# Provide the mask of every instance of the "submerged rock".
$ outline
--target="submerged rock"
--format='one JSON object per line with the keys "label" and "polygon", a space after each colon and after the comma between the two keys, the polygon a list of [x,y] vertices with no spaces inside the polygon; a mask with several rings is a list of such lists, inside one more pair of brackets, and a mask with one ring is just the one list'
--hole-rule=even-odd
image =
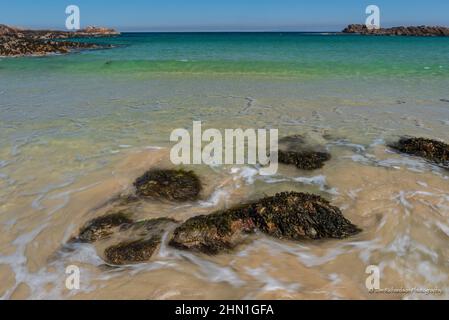
{"label": "submerged rock", "polygon": [[128,231],[132,237],[138,239],[129,240],[107,248],[104,252],[105,259],[109,264],[119,265],[139,263],[148,261],[161,243],[164,233],[176,224],[175,220],[168,218],[158,218],[149,220],[141,221],[123,226],[121,231]]}
{"label": "submerged rock", "polygon": [[193,171],[175,170],[168,170],[154,169],[148,171],[142,176],[137,179],[134,184],[136,188],[136,194],[141,197],[146,197],[158,199],[165,199],[173,201],[192,201],[197,200],[201,189],[201,183],[198,177]]}
{"label": "submerged rock", "polygon": [[315,170],[323,167],[325,162],[331,159],[331,156],[323,147],[307,144],[305,138],[299,135],[295,135],[286,137],[279,140],[279,146],[278,159],[279,163],[290,165],[294,165],[301,170]]}
{"label": "submerged rock", "polygon": [[245,205],[228,210],[218,212],[207,215],[203,215],[194,217],[189,219],[176,229],[169,244],[176,248],[202,252],[209,254],[214,254],[234,248],[244,240],[244,235],[254,232],[256,228],[254,222],[249,213],[249,207]]}
{"label": "submerged rock", "polygon": [[293,192],[283,192],[271,197],[264,198],[256,202],[236,207],[229,210],[217,212],[212,214],[194,217],[188,220],[176,229],[169,244],[177,248],[202,252],[209,254],[215,254],[225,250],[231,249],[242,243],[248,234],[258,230],[269,235],[280,239],[284,238],[293,240],[334,238],[340,239],[354,235],[362,231],[344,217],[339,209],[333,206],[326,200],[316,195]]}
{"label": "submerged rock", "polygon": [[416,138],[402,137],[397,143],[390,145],[390,147],[399,151],[407,154],[421,157],[426,159],[438,165],[449,169],[449,145],[439,141],[429,139],[421,138]]}
{"label": "submerged rock", "polygon": [[80,242],[91,243],[108,237],[114,233],[115,229],[124,225],[129,225],[133,223],[133,220],[129,218],[130,214],[124,210],[119,212],[113,213],[93,219],[84,225],[79,232],[79,235],[71,241]]}

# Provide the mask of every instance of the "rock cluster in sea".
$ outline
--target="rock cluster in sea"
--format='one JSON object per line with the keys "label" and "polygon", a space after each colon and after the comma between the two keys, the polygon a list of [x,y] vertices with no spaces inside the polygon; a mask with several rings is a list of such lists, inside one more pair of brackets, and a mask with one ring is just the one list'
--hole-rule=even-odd
{"label": "rock cluster in sea", "polygon": [[111,29],[91,27],[73,32],[63,31],[41,30],[24,30],[17,28],[4,25],[0,25],[0,56],[22,56],[35,55],[64,54],[75,50],[104,48],[107,46],[100,46],[96,44],[71,41],[59,41],[64,39],[73,38],[98,37],[104,37],[118,35],[116,31]]}
{"label": "rock cluster in sea", "polygon": [[[340,209],[319,195],[290,191],[277,194],[237,205],[231,208],[193,217],[181,222],[168,218],[161,218],[139,221],[134,221],[132,210],[120,208],[110,210],[105,215],[92,219],[81,228],[77,236],[71,239],[70,243],[92,243],[104,240],[115,240],[103,251],[103,258],[109,265],[121,265],[139,263],[149,261],[162,242],[165,234],[169,246],[179,249],[211,255],[228,252],[243,244],[255,241],[257,232],[277,239],[295,241],[330,239],[343,239],[358,234],[362,230],[344,217]],[[120,206],[139,201],[170,201],[176,203],[198,200],[202,187],[200,178],[192,171],[169,169],[151,169],[134,181],[134,193],[118,199]],[[438,165],[449,168],[449,145],[435,140],[420,138],[405,138],[389,146],[399,152],[421,157]],[[314,170],[323,166],[323,162],[331,157],[322,147],[306,144],[302,136],[295,135],[280,139],[280,148],[296,155],[297,161],[286,161],[302,170]],[[326,153],[325,160],[318,156],[308,157],[314,153]]]}
{"label": "rock cluster in sea", "polygon": [[[149,170],[135,180],[133,192],[113,200],[119,207],[109,211],[104,215],[93,219],[85,224],[79,231],[78,235],[70,240],[71,243],[92,243],[104,240],[121,239],[104,249],[103,258],[110,265],[120,265],[145,262],[149,260],[160,245],[164,234],[169,233],[167,244],[174,248],[209,254],[216,254],[229,251],[242,244],[254,241],[254,235],[258,232],[274,238],[298,241],[302,240],[339,239],[358,234],[361,230],[344,217],[339,209],[320,196],[311,194],[294,192],[283,192],[251,202],[240,204],[228,209],[193,217],[183,222],[179,222],[172,219],[162,218],[140,221],[134,221],[132,211],[126,208],[129,204],[141,201],[169,201],[174,203],[198,201],[202,188],[201,180],[194,172],[180,169],[155,169]],[[293,165],[302,170],[314,170],[322,167],[325,161],[330,160],[330,154],[320,147],[306,144],[303,136],[291,136],[280,140],[281,151],[288,153],[289,158],[282,162],[288,165]]]}
{"label": "rock cluster in sea", "polygon": [[388,28],[372,29],[368,29],[366,25],[358,24],[351,24],[341,32],[351,34],[374,35],[379,35],[402,36],[449,36],[449,28],[440,26],[403,26]]}

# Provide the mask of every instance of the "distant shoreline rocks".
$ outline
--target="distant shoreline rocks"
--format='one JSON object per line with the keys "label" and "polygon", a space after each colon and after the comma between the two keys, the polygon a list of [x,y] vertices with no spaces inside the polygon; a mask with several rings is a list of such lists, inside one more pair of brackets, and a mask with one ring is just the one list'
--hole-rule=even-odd
{"label": "distant shoreline rocks", "polygon": [[403,26],[388,28],[372,29],[368,29],[366,25],[358,24],[351,24],[342,31],[342,33],[351,34],[371,35],[388,36],[410,36],[433,37],[445,37],[449,36],[449,28],[441,26]]}
{"label": "distant shoreline rocks", "polygon": [[115,36],[121,34],[114,30],[106,28],[90,27],[72,32],[67,31],[45,30],[27,30],[0,24],[0,56],[7,57],[36,56],[43,56],[53,54],[66,54],[77,50],[110,48],[112,46],[104,46],[96,44],[73,41],[61,41],[61,40],[77,38],[94,38]]}

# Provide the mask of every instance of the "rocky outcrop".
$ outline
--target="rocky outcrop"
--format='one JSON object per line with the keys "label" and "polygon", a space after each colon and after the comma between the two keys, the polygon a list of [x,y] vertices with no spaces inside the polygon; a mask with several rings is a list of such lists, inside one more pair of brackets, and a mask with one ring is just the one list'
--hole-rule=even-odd
{"label": "rocky outcrop", "polygon": [[48,41],[36,40],[32,38],[19,38],[14,36],[4,35],[0,37],[0,56],[7,56],[11,57],[24,56],[41,56],[51,54],[65,54],[76,50],[105,48],[101,46],[95,44],[91,44],[78,42],[56,41]]}
{"label": "rocky outcrop", "polygon": [[257,230],[279,239],[301,240],[308,239],[327,239],[331,238],[340,239],[354,235],[361,231],[342,215],[341,211],[319,196],[304,193],[290,192],[283,192],[271,197],[264,198],[256,202],[239,206],[228,210],[190,218],[175,230],[169,244],[176,248],[201,252],[208,254],[215,254],[235,247],[243,242],[248,234],[253,233]]}
{"label": "rocky outcrop", "polygon": [[302,136],[298,135],[285,137],[279,140],[278,162],[283,164],[294,165],[299,169],[304,170],[313,170],[321,168],[324,166],[325,162],[331,159],[331,155],[322,147],[308,144]]}
{"label": "rocky outcrop", "polygon": [[388,28],[372,29],[367,29],[366,25],[358,24],[351,24],[341,32],[351,34],[374,35],[402,36],[449,36],[449,28],[440,26],[412,26],[406,27],[404,26]]}
{"label": "rocky outcrop", "polygon": [[14,34],[21,31],[21,29],[13,27],[8,26],[6,25],[0,24],[0,36],[3,35],[10,34]]}
{"label": "rocky outcrop", "polygon": [[93,36],[96,37],[115,36],[120,34],[120,33],[113,29],[109,28],[90,26],[87,27],[87,28],[79,30],[75,32],[77,37]]}
{"label": "rocky outcrop", "polygon": [[6,25],[0,24],[0,35],[4,35],[15,36],[21,38],[31,38],[37,40],[63,39],[74,38],[97,37],[107,37],[120,35],[120,33],[113,29],[91,26],[75,31],[46,30],[36,30],[22,29]]}
{"label": "rocky outcrop", "polygon": [[403,153],[415,156],[421,157],[439,166],[449,169],[449,145],[445,143],[438,141],[429,139],[421,138],[407,137],[403,137],[396,143],[390,145],[390,147]]}
{"label": "rocky outcrop", "polygon": [[0,25],[0,56],[7,56],[12,57],[33,55],[39,56],[51,54],[63,54],[78,50],[89,49],[110,48],[110,46],[106,46],[90,43],[84,43],[76,41],[56,41],[72,38],[99,37],[111,36],[120,34],[111,29],[91,27],[74,32],[45,30],[25,30],[4,25]]}
{"label": "rocky outcrop", "polygon": [[179,202],[186,201],[193,201],[197,200],[201,190],[201,181],[193,171],[175,170],[168,170],[154,169],[148,171],[134,182],[136,193],[138,197],[157,199],[162,199]]}

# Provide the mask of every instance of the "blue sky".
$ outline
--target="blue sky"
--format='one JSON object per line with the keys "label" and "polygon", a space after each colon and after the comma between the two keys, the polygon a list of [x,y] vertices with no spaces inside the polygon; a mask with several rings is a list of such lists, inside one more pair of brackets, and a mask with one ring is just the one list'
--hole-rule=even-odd
{"label": "blue sky", "polygon": [[104,0],[0,0],[0,23],[36,28],[65,28],[65,9],[67,5],[76,4],[81,8],[81,26],[94,25],[109,26],[124,31],[233,31],[241,30],[272,31],[284,30],[295,31],[329,31],[340,30],[349,23],[363,23],[365,19],[365,7],[370,4],[377,4],[381,10],[381,26],[430,24],[435,25],[449,25],[449,0],[427,0],[423,1],[405,0],[317,0],[313,1],[297,0],[148,0],[128,0],[124,1]]}

